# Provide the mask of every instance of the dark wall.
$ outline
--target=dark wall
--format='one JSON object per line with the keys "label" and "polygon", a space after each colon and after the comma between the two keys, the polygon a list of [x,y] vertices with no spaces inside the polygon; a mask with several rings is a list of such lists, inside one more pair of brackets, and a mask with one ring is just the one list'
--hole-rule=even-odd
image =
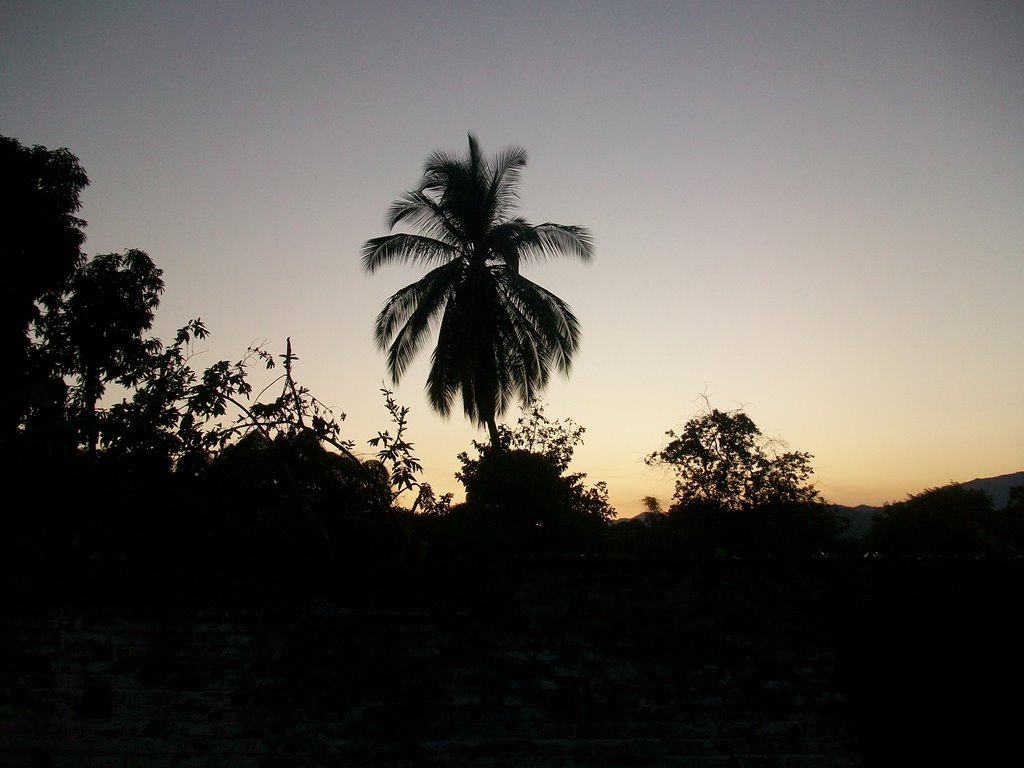
{"label": "dark wall", "polygon": [[279,592],[241,599],[222,593],[140,595],[100,591],[61,600],[59,593],[7,604],[0,627],[0,764],[7,766],[372,766],[455,765],[504,766],[814,766],[876,764],[1001,764],[1014,722],[993,697],[1021,682],[1015,611],[1021,609],[1021,569],[1017,563],[718,562],[698,564],[578,560],[453,565],[421,564],[347,575],[314,598]]}

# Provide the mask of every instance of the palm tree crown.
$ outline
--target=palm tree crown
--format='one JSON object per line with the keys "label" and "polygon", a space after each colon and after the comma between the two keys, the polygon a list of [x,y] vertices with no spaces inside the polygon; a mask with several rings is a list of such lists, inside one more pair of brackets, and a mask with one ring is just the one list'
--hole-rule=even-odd
{"label": "palm tree crown", "polygon": [[375,334],[378,345],[386,352],[389,375],[396,383],[435,328],[437,336],[426,387],[431,407],[448,417],[459,392],[467,417],[488,428],[492,444],[500,446],[496,422],[514,398],[526,403],[535,398],[547,382],[553,367],[568,375],[580,338],[579,322],[565,301],[519,274],[522,262],[566,254],[589,262],[593,248],[590,233],[582,227],[547,223],[534,226],[515,214],[520,176],[528,156],[522,147],[509,147],[491,159],[485,158],[476,139],[470,134],[468,155],[459,158],[438,150],[428,157],[420,183],[393,203],[385,216],[389,230],[406,223],[420,234],[395,233],[368,240],[363,247],[363,268],[370,273],[390,262],[401,261],[430,267],[426,276],[391,295],[376,319]]}

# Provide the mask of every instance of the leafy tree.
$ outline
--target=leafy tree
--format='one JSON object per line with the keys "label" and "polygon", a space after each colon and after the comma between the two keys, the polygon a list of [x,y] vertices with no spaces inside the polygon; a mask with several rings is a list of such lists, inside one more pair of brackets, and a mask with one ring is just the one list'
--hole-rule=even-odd
{"label": "leafy tree", "polygon": [[[107,452],[128,454],[158,445],[166,446],[168,463],[179,471],[194,473],[202,470],[213,457],[248,438],[250,447],[292,444],[309,453],[323,444],[333,447],[350,464],[359,466],[363,463],[352,453],[353,441],[341,438],[341,426],[346,414],[336,415],[294,379],[293,366],[298,357],[293,353],[290,337],[283,355],[283,371],[253,398],[248,373],[254,362],[261,362],[269,372],[278,366],[273,356],[260,347],[250,347],[239,362],[218,361],[199,373],[190,366],[192,344],[209,336],[201,320],[193,320],[177,333],[173,344],[151,358],[151,364],[137,374],[133,396],[110,408],[104,420],[103,444]],[[281,385],[280,395],[270,400],[260,400],[276,383]],[[368,474],[376,483],[378,472]]]}
{"label": "leafy tree", "polygon": [[1016,549],[1018,553],[1024,552],[1024,485],[1010,487],[1008,502],[1001,515],[1006,539],[1009,544]]}
{"label": "leafy tree", "polygon": [[646,458],[648,465],[666,466],[676,474],[674,501],[669,510],[667,522],[682,549],[694,555],[723,554],[771,554],[804,555],[835,549],[846,523],[822,498],[811,482],[811,454],[788,450],[778,441],[765,438],[750,417],[739,410],[726,412],[710,408],[686,423],[679,433],[668,431],[669,444]]}
{"label": "leafy tree", "polygon": [[657,497],[651,496],[644,496],[641,500],[645,513],[649,515],[660,515],[664,514],[664,510],[660,501]]}
{"label": "leafy tree", "polygon": [[[323,547],[334,558],[359,559],[407,551],[410,544],[404,524],[393,507],[394,499],[406,489],[417,486],[416,474],[423,469],[411,453],[412,445],[404,440],[408,410],[397,405],[389,391],[383,390],[387,407],[397,427],[395,438],[381,432],[371,443],[388,436],[377,460],[362,460],[353,453],[354,442],[340,436],[345,414],[335,414],[294,379],[293,365],[298,359],[288,338],[281,373],[250,402],[252,388],[245,375],[251,361],[263,361],[268,371],[276,367],[275,358],[259,348],[250,348],[242,361],[230,366],[223,361],[205,370],[200,380],[191,375],[179,429],[183,446],[198,446],[187,457],[186,471],[197,472],[200,485],[223,507],[240,505],[266,529],[260,543],[268,557],[280,557],[275,538],[290,537],[292,552],[297,558]],[[194,440],[195,424],[223,417],[231,411],[235,420],[210,424]],[[277,383],[281,394],[265,401],[260,399]],[[204,464],[203,448],[209,460]],[[240,519],[235,527],[247,524]]]}
{"label": "leafy tree", "polygon": [[89,181],[77,158],[66,149],[49,150],[43,146],[25,147],[16,139],[0,136],[0,256],[6,275],[0,286],[0,355],[9,371],[0,389],[0,441],[7,445],[14,436],[27,406],[32,388],[47,380],[47,376],[32,376],[29,359],[30,325],[39,316],[39,304],[52,305],[82,258],[80,249],[84,241],[84,221],[75,215],[80,209],[80,193]]}
{"label": "leafy tree", "polygon": [[218,361],[201,372],[191,366],[194,343],[208,338],[209,332],[201,319],[193,319],[176,332],[173,342],[165,347],[160,342],[150,342],[160,350],[149,357],[147,365],[137,373],[129,395],[100,415],[100,439],[106,456],[124,463],[145,464],[156,471],[173,471],[193,477],[207,466],[211,458],[239,433],[239,424],[235,422],[224,424],[220,420],[234,406],[241,415],[252,389],[247,372],[254,359],[274,360],[260,349],[249,349],[239,362]]}
{"label": "leafy tree", "polygon": [[141,379],[159,348],[159,342],[148,336],[163,289],[162,272],[143,251],[131,249],[123,253],[98,255],[75,270],[69,281],[67,295],[38,321],[49,357],[60,374],[73,376],[77,383],[71,390],[73,408],[81,425],[83,442],[91,453],[96,453],[99,438],[96,404],[112,381],[131,387]]}
{"label": "leafy tree", "polygon": [[522,147],[510,147],[490,160],[485,158],[476,139],[471,134],[465,159],[438,150],[429,157],[420,183],[392,204],[385,219],[390,230],[405,222],[420,230],[420,234],[396,233],[368,240],[363,247],[363,267],[368,273],[396,261],[428,266],[428,274],[390,296],[376,319],[376,342],[386,353],[390,377],[397,382],[436,325],[438,334],[427,382],[428,401],[443,416],[449,415],[459,392],[466,416],[487,428],[493,445],[501,446],[496,420],[515,397],[528,404],[542,391],[553,367],[568,375],[580,338],[579,322],[565,301],[519,274],[524,262],[565,254],[588,261],[593,253],[590,234],[581,227],[547,223],[533,226],[515,213],[520,176],[528,157]]}
{"label": "leafy tree", "polygon": [[478,456],[472,459],[466,452],[458,455],[463,468],[456,476],[466,488],[466,504],[452,509],[451,526],[459,528],[466,541],[463,547],[481,553],[549,554],[584,551],[595,547],[615,511],[608,502],[607,486],[602,482],[587,488],[584,473],[565,473],[585,430],[570,420],[551,421],[545,417],[542,405],[535,403],[525,410],[514,429],[500,424],[498,444],[472,442]]}
{"label": "leafy tree", "polygon": [[[240,362],[219,361],[201,371],[191,366],[192,345],[208,335],[201,320],[190,320],[167,347],[149,334],[163,288],[162,274],[147,254],[135,249],[85,260],[81,253],[84,222],[75,216],[87,177],[68,150],[27,149],[15,140],[0,137],[2,212],[0,254],[8,261],[0,311],[0,349],[10,369],[0,393],[0,468],[9,514],[0,518],[0,541],[10,541],[18,557],[38,547],[60,558],[119,563],[143,542],[175,542],[192,550],[200,540],[245,549],[238,536],[261,521],[264,551],[271,552],[284,537],[303,542],[319,532],[331,551],[344,539],[349,553],[408,551],[408,540],[393,503],[400,493],[416,487],[434,509],[447,505],[415,480],[422,468],[404,437],[407,413],[385,392],[397,433],[380,432],[378,460],[363,461],[352,453],[354,442],[341,438],[341,421],[293,377],[294,355],[288,340],[282,374],[254,397],[247,370],[255,360],[275,368],[275,358],[260,348],[250,349]],[[112,383],[124,389],[121,401],[103,409],[102,398]],[[276,381],[283,387],[276,398],[263,398]],[[172,535],[192,525],[192,535]],[[221,536],[210,535],[220,520]]]}
{"label": "leafy tree", "polygon": [[[344,413],[336,416],[295,379],[292,369],[297,358],[288,339],[281,374],[255,394],[250,375],[254,363],[277,369],[278,359],[259,348],[249,349],[239,362],[217,361],[203,370],[192,367],[193,345],[209,335],[200,319],[181,328],[167,348],[150,339],[157,352],[149,355],[120,402],[97,412],[98,449],[91,455],[73,450],[56,462],[26,456],[16,469],[3,467],[9,480],[27,478],[13,502],[48,511],[23,523],[11,520],[11,532],[25,538],[38,538],[41,529],[59,532],[64,540],[76,542],[65,553],[83,552],[99,563],[172,556],[176,550],[216,568],[245,563],[264,568],[270,563],[321,565],[395,556],[409,549],[408,534],[393,504],[389,466],[404,467],[403,482],[414,482],[419,463],[407,455],[408,443],[393,446],[393,459],[363,461],[352,453],[354,443],[340,436]],[[58,525],[52,521],[58,514],[68,518]]]}
{"label": "leafy tree", "polygon": [[456,477],[470,490],[473,473],[488,455],[500,453],[502,449],[518,451],[540,457],[557,472],[560,481],[570,489],[570,509],[607,522],[615,516],[615,510],[609,505],[606,482],[600,481],[590,488],[585,487],[586,473],[566,473],[573,457],[576,446],[582,444],[586,429],[570,419],[552,421],[545,416],[543,402],[536,400],[526,407],[521,407],[521,415],[514,428],[504,424],[498,425],[500,449],[474,441],[473,445],[479,454],[479,459],[470,459],[466,452],[458,455],[464,469]]}
{"label": "leafy tree", "polygon": [[678,503],[703,502],[723,509],[738,510],[771,502],[810,503],[819,501],[819,494],[809,479],[813,472],[810,453],[780,450],[780,443],[765,438],[750,417],[739,410],[724,412],[717,409],[710,409],[686,423],[677,435],[673,430],[666,433],[671,440],[664,448],[649,455],[646,460],[649,465],[667,466],[677,475],[674,497]]}
{"label": "leafy tree", "polygon": [[1003,553],[1008,542],[1001,536],[999,516],[994,513],[991,497],[983,491],[954,483],[938,488],[928,489],[919,494],[911,495],[904,501],[886,504],[883,511],[874,516],[871,527],[865,537],[865,545],[869,551],[885,555],[963,556]]}
{"label": "leafy tree", "polygon": [[[498,427],[501,445],[512,450],[521,450],[544,456],[560,473],[564,473],[570,464],[577,445],[581,444],[586,430],[571,419],[552,421],[545,416],[543,403],[538,399],[521,409],[521,414],[514,428],[503,424]],[[477,445],[478,450],[486,447]]]}

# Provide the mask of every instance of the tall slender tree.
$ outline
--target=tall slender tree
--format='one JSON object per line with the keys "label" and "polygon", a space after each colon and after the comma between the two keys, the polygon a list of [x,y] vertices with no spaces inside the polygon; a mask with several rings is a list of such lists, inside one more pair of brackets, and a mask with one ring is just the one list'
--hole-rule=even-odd
{"label": "tall slender tree", "polygon": [[441,150],[429,155],[421,181],[392,204],[385,217],[389,231],[405,223],[419,233],[394,233],[368,240],[363,247],[363,265],[368,274],[393,261],[431,267],[423,278],[399,290],[387,300],[375,323],[377,345],[387,352],[388,373],[396,384],[435,328],[437,337],[426,386],[430,404],[443,416],[449,416],[459,393],[466,416],[488,429],[492,446],[502,446],[496,420],[515,399],[529,404],[545,386],[554,367],[568,376],[580,339],[580,324],[565,301],[519,274],[522,263],[566,254],[589,262],[593,249],[591,234],[583,227],[546,223],[534,226],[516,214],[520,176],[528,158],[525,148],[513,146],[488,159],[474,136],[468,135],[468,155],[459,158]]}

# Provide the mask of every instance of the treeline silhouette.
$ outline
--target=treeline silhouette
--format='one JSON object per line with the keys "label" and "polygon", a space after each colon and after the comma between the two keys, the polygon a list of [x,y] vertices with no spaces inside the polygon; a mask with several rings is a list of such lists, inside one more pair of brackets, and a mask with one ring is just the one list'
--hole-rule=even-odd
{"label": "treeline silhouette", "polygon": [[[117,580],[191,579],[194,584],[253,583],[268,578],[285,580],[412,559],[588,555],[689,558],[862,556],[1018,556],[1024,547],[1024,493],[1016,488],[1008,508],[996,511],[984,493],[950,485],[886,507],[863,542],[845,536],[846,522],[812,485],[811,456],[766,439],[746,414],[706,408],[647,461],[673,471],[677,479],[674,500],[666,512],[652,499],[649,512],[634,521],[616,521],[604,482],[592,485],[568,467],[585,430],[570,420],[550,421],[539,404],[531,404],[515,426],[497,425],[498,442],[476,443],[459,457],[466,502],[434,494],[408,439],[408,410],[382,389],[389,425],[368,442],[376,456],[362,459],[341,429],[345,414],[334,414],[297,381],[291,340],[280,355],[252,347],[239,359],[193,368],[193,350],[209,334],[201,319],[189,320],[168,343],[150,334],[163,286],[161,269],[140,249],[85,258],[79,194],[89,181],[73,154],[1,138],[4,290],[0,350],[7,367],[0,408],[0,469],[6,501],[1,533],[9,584],[36,578],[109,578]],[[254,394],[253,370],[271,371],[272,382]]]}

